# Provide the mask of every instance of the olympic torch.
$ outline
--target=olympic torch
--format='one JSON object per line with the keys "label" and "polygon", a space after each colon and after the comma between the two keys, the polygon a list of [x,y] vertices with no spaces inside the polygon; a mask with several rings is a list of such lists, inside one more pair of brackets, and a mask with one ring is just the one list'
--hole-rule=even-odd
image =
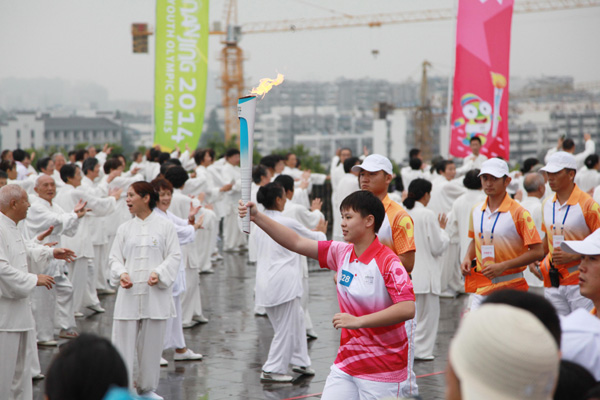
{"label": "olympic torch", "polygon": [[493,140],[497,136],[498,126],[500,118],[500,110],[503,92],[507,84],[506,78],[502,74],[491,72],[492,83],[494,87],[494,98],[493,115],[492,138]]}
{"label": "olympic torch", "polygon": [[[252,89],[250,95],[238,99],[238,115],[240,122],[240,153],[241,175],[241,193],[244,204],[251,200],[252,166],[253,168],[253,139],[257,96],[264,96],[272,87],[283,83],[284,77],[281,73],[276,79],[261,79],[258,87]],[[249,214],[242,220],[242,231],[248,234],[250,233],[250,218]]]}
{"label": "olympic torch", "polygon": [[[251,200],[252,165],[253,153],[253,140],[256,105],[257,100],[256,96],[247,96],[238,99],[238,115],[240,122],[240,153],[241,175],[241,186],[242,200],[245,204]],[[248,234],[250,233],[250,216],[248,213],[242,221],[242,231]]]}

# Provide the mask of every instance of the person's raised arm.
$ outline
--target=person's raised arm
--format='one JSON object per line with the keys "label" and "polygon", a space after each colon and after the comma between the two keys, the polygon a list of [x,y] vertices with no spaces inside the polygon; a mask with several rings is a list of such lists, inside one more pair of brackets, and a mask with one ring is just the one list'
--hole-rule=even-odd
{"label": "person's raised arm", "polygon": [[278,223],[262,213],[258,212],[254,203],[250,202],[245,204],[240,200],[238,208],[240,218],[245,217],[249,211],[251,220],[276,242],[286,249],[314,259],[318,259],[318,241],[312,240],[301,236],[291,229]]}

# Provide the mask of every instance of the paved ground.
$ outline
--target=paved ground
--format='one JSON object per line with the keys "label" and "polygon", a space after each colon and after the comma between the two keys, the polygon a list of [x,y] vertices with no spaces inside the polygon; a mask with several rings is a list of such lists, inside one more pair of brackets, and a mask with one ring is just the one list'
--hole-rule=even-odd
{"label": "paved ground", "polygon": [[[187,346],[205,356],[201,362],[173,362],[173,351],[165,352],[165,358],[169,360],[169,366],[161,369],[161,376],[158,393],[169,400],[266,399],[315,399],[320,397],[330,367],[335,357],[339,341],[339,332],[331,327],[331,318],[338,310],[335,288],[329,271],[319,271],[315,265],[311,265],[310,282],[311,301],[309,308],[319,339],[309,342],[309,352],[316,375],[313,379],[300,378],[292,385],[262,385],[259,378],[262,364],[266,359],[273,331],[267,318],[253,316],[253,294],[255,267],[246,264],[246,254],[224,254],[225,258],[215,266],[215,274],[201,276],[202,299],[205,316],[210,319],[210,323],[185,330]],[[465,296],[455,299],[441,299],[441,317],[434,362],[417,362],[415,368],[422,398],[426,400],[444,399],[444,371],[449,341],[457,327]],[[88,316],[78,320],[79,331],[93,332],[110,338],[115,296],[104,296],[100,299],[107,312]],[[40,348],[39,352],[43,373],[47,368],[56,348]],[[43,400],[43,381],[34,383],[34,399]]]}

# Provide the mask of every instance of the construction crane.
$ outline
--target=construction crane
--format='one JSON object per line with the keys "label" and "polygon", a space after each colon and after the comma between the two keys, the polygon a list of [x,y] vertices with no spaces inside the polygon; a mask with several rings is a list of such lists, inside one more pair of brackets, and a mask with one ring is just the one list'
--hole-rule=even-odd
{"label": "construction crane", "polygon": [[431,105],[427,95],[428,91],[427,68],[432,65],[426,60],[422,64],[422,77],[420,91],[420,103],[416,110],[415,115],[416,147],[421,148],[423,159],[430,160],[432,156],[431,151],[431,145],[432,139],[431,135],[432,115]]}
{"label": "construction crane", "polygon": [[[223,20],[225,29],[213,29],[209,34],[225,36],[224,47],[221,53],[222,72],[221,77],[221,88],[223,92],[223,106],[225,114],[225,137],[227,141],[239,131],[237,115],[237,99],[243,96],[244,85],[243,78],[243,51],[238,45],[242,34],[252,34],[282,32],[296,32],[306,30],[317,30],[360,27],[378,27],[390,24],[429,22],[454,19],[456,11],[452,8],[409,11],[393,13],[361,15],[350,15],[346,14],[336,17],[258,22],[245,23],[238,26],[237,17],[237,0],[226,0]],[[600,0],[555,0],[533,1],[515,1],[513,9],[513,14],[520,14],[574,9],[600,6]],[[430,141],[424,144],[429,146]]]}

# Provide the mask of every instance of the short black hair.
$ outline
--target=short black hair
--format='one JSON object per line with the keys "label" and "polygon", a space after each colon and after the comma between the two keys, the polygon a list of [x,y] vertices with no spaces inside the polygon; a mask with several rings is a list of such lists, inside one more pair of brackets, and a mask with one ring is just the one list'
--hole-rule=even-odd
{"label": "short black hair", "polygon": [[347,196],[342,202],[340,206],[340,211],[342,212],[346,210],[352,210],[360,214],[364,218],[372,214],[374,218],[374,233],[378,232],[382,224],[385,217],[385,209],[380,199],[370,192],[365,190],[359,190]]}
{"label": "short black hair", "polygon": [[553,399],[556,400],[561,400],[584,399],[584,397],[597,383],[592,373],[579,364],[563,359],[560,363],[560,367],[558,379]]}
{"label": "short black hair", "polygon": [[0,170],[5,171],[11,170],[12,171],[16,166],[16,165],[15,161],[13,161],[6,159],[7,160],[2,160],[0,163]]}
{"label": "short black hair", "polygon": [[110,158],[104,163],[103,168],[104,172],[108,175],[112,170],[116,170],[122,166],[122,164],[119,159],[115,158]]}
{"label": "short black hair", "polygon": [[190,178],[188,174],[183,167],[175,165],[167,169],[167,171],[164,174],[165,179],[167,179],[172,184],[174,188],[179,189],[184,186],[185,182]]}
{"label": "short black hair", "polygon": [[161,153],[161,151],[155,148],[150,148],[148,151],[148,158],[147,156],[148,161],[154,162],[158,162],[158,159]]}
{"label": "short black hair", "polygon": [[480,169],[471,169],[466,173],[464,178],[463,179],[463,185],[468,189],[476,190],[480,190],[482,187],[481,179],[479,177]]}
{"label": "short black hair", "polygon": [[60,346],[58,354],[54,358],[49,367],[45,382],[45,392],[49,400],[75,400],[84,398],[88,400],[102,400],[112,386],[128,388],[128,375],[126,366],[119,353],[109,340],[89,333],[82,333],[76,338]]}
{"label": "short black hair", "polygon": [[279,183],[284,189],[287,193],[289,191],[294,192],[294,180],[291,176],[282,174],[277,177],[276,177],[274,181],[275,183]]}
{"label": "short black hair", "polygon": [[239,155],[240,153],[240,151],[238,149],[234,148],[229,148],[225,153],[225,157],[228,158],[233,157],[231,156]]}
{"label": "short black hair", "polygon": [[40,159],[39,159],[36,164],[38,171],[41,171],[47,169],[48,167],[49,162],[52,161],[51,157],[44,157]]}
{"label": "short black hair", "polygon": [[268,172],[266,167],[262,165],[257,165],[253,167],[252,174],[252,179],[254,183],[258,185],[262,179],[262,177],[266,177]]}
{"label": "short black hair", "polygon": [[195,162],[198,166],[201,165],[202,161],[204,160],[206,153],[210,154],[212,159],[214,160],[215,156],[215,151],[212,149],[209,148],[205,149],[199,149],[195,152],[194,157]]}
{"label": "short black hair", "polygon": [[84,149],[79,149],[81,150],[76,151],[75,156],[75,160],[78,161],[83,161],[85,157],[86,154],[89,154],[88,150]]}
{"label": "short black hair", "polygon": [[589,169],[594,169],[598,163],[599,162],[599,158],[598,154],[592,154],[588,156],[587,156],[584,163],[585,163],[585,166]]}
{"label": "short black hair", "polygon": [[61,168],[60,173],[61,180],[63,180],[66,184],[68,180],[68,178],[74,178],[77,168],[79,168],[76,164],[68,163]]}
{"label": "short black hair", "polygon": [[412,148],[409,152],[409,159],[415,158],[419,156],[421,152],[422,151],[418,148]]}
{"label": "short black hair", "polygon": [[157,160],[159,164],[162,164],[167,161],[171,159],[171,157],[170,153],[165,152],[161,152],[158,156]]}
{"label": "short black hair", "polygon": [[282,158],[278,155],[272,154],[262,157],[260,161],[260,164],[265,166],[266,167],[271,169],[275,169],[276,164],[280,162]]}
{"label": "short black hair", "polygon": [[360,159],[357,157],[351,156],[353,157],[349,157],[345,160],[344,161],[343,166],[345,174],[346,173],[350,173],[353,166],[360,162]]}
{"label": "short black hair", "polygon": [[539,160],[536,158],[526,158],[528,159],[524,160],[522,169],[521,170],[523,174],[525,174],[531,171],[531,170],[535,165],[539,164]]}
{"label": "short black hair", "polygon": [[181,167],[181,162],[177,159],[170,159],[170,160],[163,162],[160,166],[160,175],[165,176],[166,171],[171,168],[175,166],[177,166]]}
{"label": "short black hair", "polygon": [[451,160],[442,160],[435,164],[435,169],[438,174],[439,174],[446,171],[446,167],[450,164],[454,164],[455,163]]}
{"label": "short black hair", "polygon": [[414,158],[410,158],[409,163],[410,168],[413,170],[420,170],[422,166],[423,163],[422,160],[416,157],[412,157]]}
{"label": "short black hair", "polygon": [[543,297],[532,293],[508,289],[493,292],[484,300],[484,304],[504,304],[523,309],[530,312],[536,316],[541,323],[545,326],[554,339],[560,349],[561,337],[561,327],[559,318],[555,308],[550,302]]}
{"label": "short black hair", "polygon": [[482,141],[480,137],[478,136],[472,136],[470,139],[469,143],[473,143],[471,142],[476,141],[480,143],[478,144],[482,144]]}
{"label": "short black hair", "polygon": [[85,176],[88,172],[93,171],[96,166],[99,162],[98,161],[95,157],[89,157],[83,162],[82,167],[82,171]]}
{"label": "short black hair", "polygon": [[8,175],[7,175],[6,171],[5,171],[1,169],[0,170],[0,179],[8,179]]}
{"label": "short black hair", "polygon": [[271,210],[274,208],[277,198],[285,197],[285,193],[283,187],[278,183],[272,182],[260,187],[257,193],[257,202],[263,205],[267,210]]}
{"label": "short black hair", "polygon": [[17,149],[13,151],[13,160],[16,161],[22,162],[26,157],[26,153],[24,150],[20,149]]}
{"label": "short black hair", "polygon": [[563,150],[567,151],[573,149],[575,146],[574,140],[570,138],[566,138],[563,142],[562,146]]}

